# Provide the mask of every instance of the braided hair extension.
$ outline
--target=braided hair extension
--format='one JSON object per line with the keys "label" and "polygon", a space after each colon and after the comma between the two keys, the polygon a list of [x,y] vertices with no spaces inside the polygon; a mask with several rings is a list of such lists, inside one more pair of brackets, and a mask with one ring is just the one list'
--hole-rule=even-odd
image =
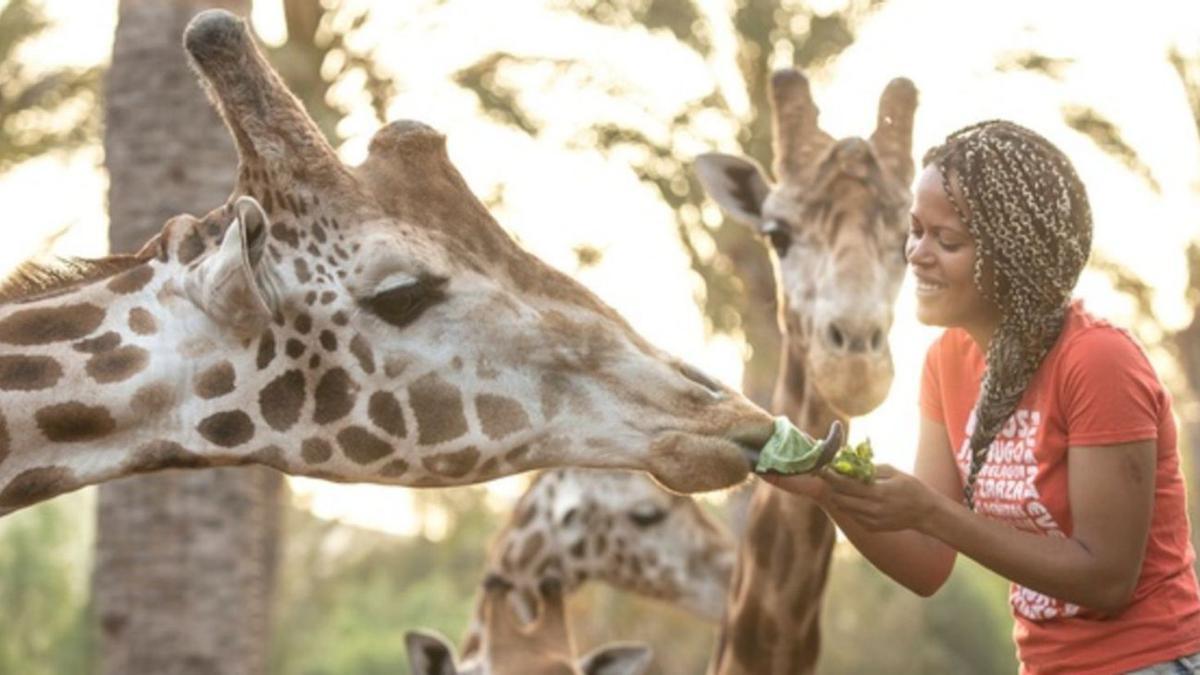
{"label": "braided hair extension", "polygon": [[[975,411],[976,423],[970,438],[971,462],[964,490],[965,503],[973,510],[977,477],[993,440],[1018,405],[1029,382],[1059,336],[1074,287],[1091,251],[1092,216],[1085,188],[1065,155],[1041,135],[1011,122],[991,120],[963,128],[926,153],[922,165],[935,164],[942,175],[945,193],[976,244],[974,284],[983,296],[998,305],[1001,319],[985,353],[986,366]],[[961,204],[952,189],[952,176],[960,192]]]}

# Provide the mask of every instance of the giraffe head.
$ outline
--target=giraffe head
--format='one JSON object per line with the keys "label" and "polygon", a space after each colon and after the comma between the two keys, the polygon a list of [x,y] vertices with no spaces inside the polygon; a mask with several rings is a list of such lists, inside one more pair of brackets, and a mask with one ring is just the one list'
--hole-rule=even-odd
{"label": "giraffe head", "polygon": [[728,214],[754,228],[773,248],[780,294],[780,319],[792,358],[804,364],[807,380],[837,412],[847,417],[866,413],[881,403],[891,385],[893,369],[887,336],[893,320],[892,308],[905,270],[904,246],[912,176],[911,137],[917,94],[911,81],[899,77],[888,84],[879,103],[876,128],[869,140],[853,137],[836,141],[818,127],[818,112],[805,77],[792,68],[775,72],[771,80],[776,184],[771,185],[758,165],[749,159],[710,153],[697,158],[696,170],[707,191]]}
{"label": "giraffe head", "polygon": [[[15,350],[1,361],[0,512],[100,480],[164,467],[259,462],[293,473],[339,480],[434,486],[472,483],[540,467],[573,465],[646,470],[671,489],[687,492],[722,488],[744,480],[750,469],[747,451],[759,448],[771,434],[770,416],[738,394],[648,343],[584,287],[523,251],[495,222],[448,159],[444,137],[418,122],[395,122],[378,131],[361,166],[345,167],[260,53],[241,20],[222,10],[200,13],[185,31],[184,44],[234,139],[240,160],[233,197],[203,218],[176,216],[135,256],[113,264],[122,273],[104,282],[93,272],[12,301],[0,288],[0,351]],[[60,454],[9,450],[48,444],[77,453],[69,462]],[[68,379],[73,400],[61,406]]]}
{"label": "giraffe head", "polygon": [[405,635],[412,675],[639,675],[645,672],[652,658],[652,649],[642,644],[620,643],[603,646],[576,660],[574,642],[568,626],[562,587],[557,580],[546,580],[539,586],[538,595],[542,607],[539,617],[532,623],[522,624],[509,604],[511,584],[498,575],[487,575],[483,585],[483,636],[479,655],[457,666],[450,644],[444,637],[425,631],[410,631]]}
{"label": "giraffe head", "polygon": [[[542,473],[523,495],[490,550],[488,570],[511,582],[510,603],[522,623],[534,620],[538,587],[547,579],[559,581],[568,595],[588,580],[601,581],[619,589],[654,598],[715,623],[721,618],[736,555],[731,536],[692,499],[666,492],[643,474],[625,471],[558,469]],[[482,602],[461,649],[464,657],[476,653],[481,643]]]}

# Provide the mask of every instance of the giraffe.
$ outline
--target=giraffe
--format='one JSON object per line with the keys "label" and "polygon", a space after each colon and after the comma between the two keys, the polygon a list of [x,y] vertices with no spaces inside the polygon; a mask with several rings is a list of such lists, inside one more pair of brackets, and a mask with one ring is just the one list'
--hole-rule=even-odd
{"label": "giraffe", "polygon": [[[731,535],[692,499],[665,491],[643,473],[565,468],[542,472],[519,500],[511,516],[489,549],[487,573],[501,576],[511,584],[510,601],[519,620],[526,623],[535,619],[537,588],[548,578],[561,584],[564,592],[570,594],[591,579],[668,603],[715,624],[721,618],[736,556]],[[465,659],[476,655],[481,644],[484,596],[480,597],[460,654]]]}
{"label": "giraffe", "polygon": [[523,626],[508,601],[513,585],[499,575],[488,575],[483,582],[481,643],[476,655],[456,665],[452,648],[444,637],[430,631],[409,631],[405,637],[412,675],[639,675],[645,672],[653,656],[648,646],[636,643],[620,643],[605,645],[576,660],[574,643],[566,617],[563,588],[559,580],[547,578],[539,585],[537,595],[542,607],[536,620]]}
{"label": "giraffe", "polygon": [[[836,141],[820,129],[807,78],[792,68],[775,72],[771,78],[776,185],[771,186],[757,165],[742,158],[713,154],[698,157],[695,167],[707,191],[727,213],[757,229],[768,241],[774,253],[783,351],[772,407],[818,438],[837,420],[847,429],[849,417],[866,413],[881,403],[891,385],[893,368],[887,336],[893,317],[892,310],[906,266],[904,250],[912,176],[911,140],[917,93],[911,82],[900,77],[887,84],[879,103],[876,128],[869,140],[853,137]],[[739,549],[729,601],[709,673],[715,674],[793,675],[814,672],[820,644],[819,615],[835,534],[833,523],[812,501],[759,484],[751,497],[744,543]]]}
{"label": "giraffe", "polygon": [[462,485],[536,468],[573,465],[645,470],[673,491],[690,492],[723,488],[746,479],[749,453],[770,438],[770,416],[740,395],[649,344],[592,293],[523,250],[500,228],[449,161],[443,135],[416,121],[393,122],[374,134],[366,161],[354,168],[344,166],[261,54],[242,21],[226,11],[210,10],[196,16],[184,32],[184,46],[234,138],[240,161],[230,201],[200,218],[174,217],[137,254],[49,267],[26,266],[0,288],[0,515],[88,484],[158,469],[261,463],[291,474],[343,481],[430,487]]}

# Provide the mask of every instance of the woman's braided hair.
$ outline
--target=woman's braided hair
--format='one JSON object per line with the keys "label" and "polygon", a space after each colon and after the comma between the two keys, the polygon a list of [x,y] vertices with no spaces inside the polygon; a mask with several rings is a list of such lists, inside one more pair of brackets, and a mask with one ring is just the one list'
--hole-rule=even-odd
{"label": "woman's braided hair", "polygon": [[[1091,251],[1092,216],[1085,189],[1066,156],[1039,134],[1008,121],[986,121],[959,130],[924,155],[923,166],[936,165],[941,173],[946,194],[977,245],[973,280],[980,293],[1000,308],[1000,322],[986,350],[986,366],[975,411],[977,420],[970,439],[971,463],[963,493],[968,507],[973,509],[976,480],[994,438],[1017,407],[1028,384],[1060,334],[1072,291]],[[952,183],[958,188],[962,203],[956,198]]]}

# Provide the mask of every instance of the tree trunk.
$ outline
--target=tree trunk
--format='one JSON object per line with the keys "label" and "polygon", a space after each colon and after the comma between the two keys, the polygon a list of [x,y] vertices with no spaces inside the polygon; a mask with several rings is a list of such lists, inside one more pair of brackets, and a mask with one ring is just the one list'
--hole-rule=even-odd
{"label": "tree trunk", "polygon": [[[99,631],[100,672],[105,674],[264,673],[269,651],[269,610],[273,587],[282,476],[270,470],[237,468],[155,474],[118,481],[100,487],[96,559],[93,588]],[[201,214],[224,203],[230,194],[237,160],[229,135],[188,67],[180,41],[189,17],[206,7],[221,6],[246,15],[249,0],[218,2],[195,0],[121,0],[111,68],[106,85],[105,160],[110,173],[110,248],[115,252],[134,252],[173,215],[186,212]]]}

